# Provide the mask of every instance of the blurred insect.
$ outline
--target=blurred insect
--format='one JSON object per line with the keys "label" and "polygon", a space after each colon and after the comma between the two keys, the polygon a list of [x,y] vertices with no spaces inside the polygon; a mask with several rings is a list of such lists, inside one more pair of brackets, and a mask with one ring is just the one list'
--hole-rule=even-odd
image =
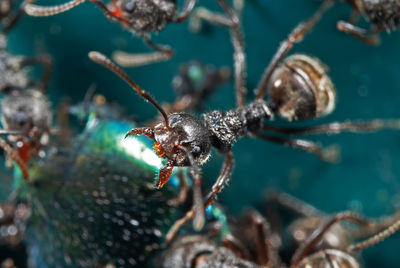
{"label": "blurred insect", "polygon": [[179,74],[174,77],[172,81],[172,86],[175,91],[176,99],[174,103],[170,105],[163,105],[163,108],[168,114],[173,112],[184,111],[192,111],[201,109],[205,101],[230,77],[230,71],[228,67],[222,67],[218,69],[209,64],[204,64],[196,60],[194,60],[184,64],[181,64]]}
{"label": "blurred insect", "polygon": [[[164,167],[160,169],[157,187],[161,188],[168,180],[175,166],[190,166],[194,183],[193,187],[194,201],[193,209],[173,225],[167,236],[169,242],[182,225],[192,218],[195,229],[200,229],[204,223],[203,209],[209,206],[214,200],[231,176],[233,165],[233,154],[231,149],[238,139],[245,136],[254,136],[312,153],[328,161],[334,161],[336,155],[332,155],[332,150],[325,150],[312,141],[272,135],[261,130],[280,134],[293,135],[322,134],[336,134],[344,131],[357,132],[364,132],[375,131],[386,128],[391,129],[400,129],[400,120],[375,120],[363,122],[354,122],[336,123],[299,128],[278,127],[265,124],[265,120],[272,121],[275,113],[289,121],[293,121],[317,118],[331,113],[334,109],[335,97],[335,92],[333,84],[326,72],[326,67],[317,59],[309,56],[297,54],[284,59],[294,43],[299,42],[303,37],[318,21],[324,12],[332,5],[332,1],[326,0],[319,10],[307,21],[299,24],[289,36],[281,45],[266,70],[257,89],[257,95],[255,100],[248,104],[226,112],[214,111],[203,114],[203,120],[188,113],[176,113],[168,115],[156,101],[115,64],[105,56],[98,52],[89,52],[89,58],[111,70],[127,82],[141,96],[154,105],[165,120],[154,127],[136,128],[129,131],[125,136],[144,135],[154,140],[154,149],[158,155],[167,161]],[[200,166],[209,158],[212,146],[225,156],[225,161],[220,174],[203,204],[202,203]],[[229,9],[228,15],[234,13],[224,1],[220,0],[221,6]],[[237,94],[237,99],[245,100],[244,92],[239,90]],[[262,100],[269,86],[269,102]],[[241,76],[235,73],[237,80],[241,80]]]}
{"label": "blurred insect", "polygon": [[[363,218],[349,211],[342,212],[331,215],[322,212],[310,205],[287,194],[274,192],[276,193],[269,193],[267,203],[269,206],[274,205],[278,205],[291,211],[297,214],[300,218],[291,223],[288,228],[295,251],[290,262],[292,268],[303,267],[347,267],[356,268],[361,267],[361,263],[357,253],[382,241],[400,229],[400,224],[399,213],[376,220]],[[351,223],[352,225],[341,224],[344,222]],[[361,239],[361,242],[356,242]]]}
{"label": "blurred insect", "polygon": [[[28,179],[28,173],[26,165],[30,158],[37,155],[42,154],[41,149],[48,143],[49,135],[51,131],[52,115],[49,102],[45,93],[49,80],[51,72],[51,59],[47,56],[40,56],[28,58],[19,56],[10,55],[6,50],[6,41],[4,35],[0,35],[0,91],[6,96],[0,101],[1,111],[1,122],[4,129],[0,131],[2,135],[8,135],[8,142],[0,137],[0,145],[7,153],[8,161],[8,166],[12,165],[11,160],[15,161],[21,169],[25,179]],[[41,80],[35,83],[29,78],[25,67],[38,64],[43,65],[43,72]]]}
{"label": "blurred insect", "polygon": [[[132,67],[170,59],[175,52],[169,46],[159,45],[152,42],[150,37],[150,33],[162,31],[168,23],[180,23],[186,20],[197,2],[197,0],[186,0],[182,11],[179,14],[176,0],[163,0],[159,1],[153,0],[111,0],[107,7],[102,0],[89,0],[101,9],[107,18],[117,22],[143,39],[148,46],[155,51],[151,53],[135,54],[131,54],[120,51],[116,51],[113,57],[120,65]],[[52,16],[67,11],[87,0],[72,0],[63,4],[43,7],[30,3],[24,6],[26,14],[33,16]]]}
{"label": "blurred insect", "polygon": [[158,267],[169,268],[176,267],[180,267],[184,268],[189,267],[281,267],[277,250],[270,241],[270,230],[268,222],[255,210],[251,210],[238,218],[228,217],[229,224],[225,227],[219,222],[212,223],[201,234],[195,235],[190,234],[179,236],[164,251],[159,259]]}
{"label": "blurred insect", "polygon": [[[345,21],[338,21],[337,28],[341,31],[350,34],[356,38],[370,45],[377,45],[380,41],[379,33],[383,31],[389,32],[399,30],[400,26],[400,2],[396,0],[346,0],[346,2],[352,6],[354,10],[349,22]],[[372,26],[370,29],[364,29],[356,25],[356,24],[359,19],[360,15],[370,22]]]}

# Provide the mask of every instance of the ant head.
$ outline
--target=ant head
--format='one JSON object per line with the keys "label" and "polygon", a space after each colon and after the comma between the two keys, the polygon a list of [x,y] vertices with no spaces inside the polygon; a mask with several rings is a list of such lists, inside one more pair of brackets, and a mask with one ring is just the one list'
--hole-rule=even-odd
{"label": "ant head", "polygon": [[334,249],[328,249],[326,250],[322,250],[315,253],[303,259],[296,267],[300,268],[313,267],[334,267],[355,268],[359,268],[360,266],[359,262],[350,254],[340,250]]}
{"label": "ant head", "polygon": [[282,117],[289,121],[303,120],[317,118],[328,114],[332,112],[335,106],[335,97],[336,95],[334,86],[330,78],[327,74],[327,67],[320,61],[316,58],[300,54],[296,54],[287,58],[282,65],[278,67],[272,76],[268,94],[271,101],[272,107]]}
{"label": "ant head", "polygon": [[[50,128],[52,120],[52,114],[50,104],[45,96],[39,90],[25,90],[16,88],[9,90],[7,95],[1,102],[1,120],[4,128],[11,131],[17,131],[26,133],[30,135],[35,135],[31,137],[40,139],[43,133],[48,131]],[[10,138],[14,136],[11,134]]]}
{"label": "ant head", "polygon": [[177,5],[175,0],[163,0],[159,1],[149,0],[112,0],[108,7],[111,13],[115,16],[129,22],[129,27],[130,27],[139,32],[153,32],[162,30],[168,22],[172,21],[177,12]]}
{"label": "ant head", "polygon": [[192,115],[184,113],[180,113],[178,114],[173,114],[168,117],[169,124],[169,128],[166,127],[164,122],[157,125],[153,130],[155,143],[154,148],[159,156],[168,158],[170,160],[174,161],[175,165],[180,166],[186,166],[191,164],[191,160],[189,159],[189,155],[193,156],[193,161],[200,165],[206,161],[210,155],[211,142],[209,138],[208,129],[201,120]]}

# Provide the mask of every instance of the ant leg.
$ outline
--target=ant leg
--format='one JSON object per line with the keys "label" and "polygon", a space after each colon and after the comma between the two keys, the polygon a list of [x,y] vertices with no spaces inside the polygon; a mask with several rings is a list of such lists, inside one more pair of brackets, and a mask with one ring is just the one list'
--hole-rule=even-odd
{"label": "ant leg", "polygon": [[15,15],[3,28],[1,32],[5,34],[9,32],[17,23],[25,14],[25,12],[23,8],[20,8],[18,12]]}
{"label": "ant leg", "polygon": [[179,171],[178,175],[179,181],[180,192],[177,198],[175,198],[169,201],[169,203],[173,206],[177,206],[181,204],[186,200],[188,191],[189,188],[185,178],[185,175],[182,167],[179,167]]}
{"label": "ant leg", "polygon": [[318,215],[324,215],[324,213],[315,207],[293,196],[286,193],[280,192],[270,191],[272,192],[268,192],[268,196],[266,201],[267,203],[276,204],[297,214],[301,217],[310,217]]}
{"label": "ant leg", "polygon": [[301,42],[305,35],[309,33],[313,28],[320,20],[323,14],[333,6],[335,0],[324,0],[319,9],[314,13],[312,17],[296,26],[289,35],[286,40],[283,41],[267,67],[264,72],[256,90],[256,99],[262,99],[265,95],[270,79],[276,68],[282,61],[284,59],[295,43]]}
{"label": "ant leg", "polygon": [[22,160],[18,154],[18,152],[7,143],[4,139],[0,138],[0,147],[4,149],[3,150],[7,152],[7,157],[11,158],[10,159],[15,161],[19,167],[22,173],[22,175],[25,181],[28,181],[29,175],[28,169],[25,162]]}
{"label": "ant leg", "polygon": [[172,171],[175,166],[174,161],[170,160],[168,160],[166,165],[162,168],[160,169],[159,173],[159,177],[157,182],[156,185],[157,188],[162,188],[168,181],[172,173]]}
{"label": "ant leg", "polygon": [[263,139],[280,144],[305,151],[314,154],[323,160],[327,162],[331,162],[333,163],[338,161],[339,155],[338,149],[335,147],[330,147],[324,148],[317,144],[311,141],[300,139],[296,139],[279,137],[270,135],[263,133],[255,133],[256,136]]}
{"label": "ant leg", "polygon": [[40,82],[36,83],[35,87],[41,88],[42,92],[45,92],[48,86],[50,79],[52,71],[52,60],[50,56],[43,55],[43,56],[34,57],[30,58],[23,59],[20,63],[20,68],[24,68],[24,67],[37,64],[41,64],[43,69],[42,74],[42,78],[41,76]]}
{"label": "ant leg", "polygon": [[32,1],[28,1],[28,2],[23,8],[26,14],[30,15],[31,16],[39,17],[50,16],[65,12],[86,1],[87,0],[72,0],[63,4],[52,6],[40,6],[30,3]]}
{"label": "ant leg", "polygon": [[400,229],[400,220],[397,220],[397,221],[390,225],[386,228],[380,232],[369,238],[364,241],[359,242],[351,245],[347,247],[347,251],[351,253],[357,252],[363,250],[376,244],[382,241],[388,237],[392,235]]}
{"label": "ant leg", "polygon": [[187,20],[188,17],[192,11],[198,0],[186,0],[185,3],[184,7],[180,14],[174,19],[174,22],[179,23],[184,21]]}
{"label": "ant leg", "polygon": [[144,65],[168,60],[173,57],[174,51],[168,46],[164,46],[153,43],[148,35],[145,34],[141,36],[146,44],[156,52],[149,53],[137,53],[133,54],[117,50],[117,51],[113,52],[112,56],[113,60],[117,62],[120,65],[126,67],[135,67]]}
{"label": "ant leg", "polygon": [[[226,158],[222,168],[219,176],[213,186],[212,190],[209,194],[207,199],[203,206],[204,211],[215,199],[217,195],[222,189],[223,187],[230,179],[233,167],[233,153],[230,151],[226,153]],[[175,222],[169,230],[166,236],[166,243],[170,243],[176,235],[179,230],[183,225],[194,217],[195,212],[193,208],[187,212],[185,216]]]}
{"label": "ant leg", "polygon": [[339,21],[337,24],[338,31],[339,30],[348,34],[350,34],[357,39],[369,45],[378,45],[380,44],[379,29],[375,29],[367,30],[357,26],[351,23],[343,21]]}
{"label": "ant leg", "polygon": [[371,221],[365,219],[349,211],[345,211],[334,215],[331,219],[318,229],[313,232],[307,240],[294,254],[292,259],[292,263],[291,267],[296,267],[301,260],[318,244],[326,233],[336,224],[342,221],[347,221],[365,227],[371,226]]}
{"label": "ant leg", "polygon": [[198,8],[195,10],[190,22],[189,26],[192,31],[197,32],[201,29],[202,20],[204,20],[215,25],[231,28],[230,29],[231,38],[234,49],[235,80],[236,95],[238,106],[243,107],[245,103],[245,96],[247,92],[246,83],[246,57],[244,51],[244,36],[240,20],[238,14],[223,0],[218,0],[219,4],[225,13],[225,15],[212,12],[204,8]]}
{"label": "ant leg", "polygon": [[289,135],[303,135],[326,134],[338,134],[342,132],[364,133],[369,132],[374,132],[386,129],[396,130],[400,130],[400,120],[396,119],[389,119],[385,120],[377,119],[373,119],[375,120],[363,121],[334,122],[331,123],[305,127],[293,128],[279,127],[267,125],[263,125],[263,130],[266,130]]}

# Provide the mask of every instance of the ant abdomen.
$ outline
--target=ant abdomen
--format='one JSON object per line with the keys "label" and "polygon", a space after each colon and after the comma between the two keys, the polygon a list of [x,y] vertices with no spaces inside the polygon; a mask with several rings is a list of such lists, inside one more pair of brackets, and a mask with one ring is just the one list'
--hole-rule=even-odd
{"label": "ant abdomen", "polygon": [[192,164],[188,156],[189,155],[193,156],[193,160],[199,165],[201,165],[210,157],[211,143],[208,130],[203,121],[192,115],[185,113],[176,113],[168,116],[168,118],[170,129],[166,128],[164,123],[161,123],[154,128],[154,138],[156,142],[155,147],[158,153],[162,155],[174,160],[176,166],[188,166]]}
{"label": "ant abdomen", "polygon": [[300,268],[317,267],[331,267],[352,268],[360,268],[359,262],[355,258],[349,254],[345,252],[335,249],[326,249],[328,250],[319,251],[302,260],[296,267]]}
{"label": "ant abdomen", "polygon": [[311,119],[323,116],[332,112],[335,106],[335,88],[330,78],[327,74],[327,67],[321,61],[316,58],[301,54],[296,54],[285,59],[281,66],[276,69],[272,76],[268,92],[272,107],[280,116],[289,121],[293,121]]}

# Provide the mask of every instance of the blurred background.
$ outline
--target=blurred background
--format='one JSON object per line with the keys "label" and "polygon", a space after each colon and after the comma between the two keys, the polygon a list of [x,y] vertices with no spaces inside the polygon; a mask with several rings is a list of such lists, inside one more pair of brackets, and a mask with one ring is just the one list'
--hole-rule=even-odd
{"label": "blurred background", "polygon": [[[254,139],[241,139],[234,148],[235,166],[232,180],[219,197],[219,201],[231,212],[238,213],[247,207],[261,204],[266,190],[273,188],[290,193],[329,213],[352,209],[371,217],[377,217],[394,212],[400,201],[400,132],[382,131],[365,135],[345,134],[326,136],[322,135],[311,137],[325,145],[338,145],[341,149],[341,161],[337,164],[324,163],[314,156],[301,151]],[[141,99],[123,82],[113,74],[90,61],[87,56],[89,51],[96,50],[108,55],[117,49],[129,52],[145,52],[150,51],[140,39],[105,18],[100,10],[91,3],[84,3],[79,7],[60,15],[47,18],[35,18],[25,17],[9,35],[8,47],[10,52],[28,56],[43,53],[49,53],[54,58],[54,70],[49,91],[55,108],[63,96],[69,96],[73,102],[81,101],[91,83],[97,84],[97,92],[105,95],[108,100],[118,102],[140,124],[156,116],[156,110]],[[332,114],[321,119],[294,125],[310,125],[336,121],[379,118],[400,118],[400,32],[382,33],[382,43],[379,47],[368,46],[336,29],[336,21],[349,18],[351,8],[344,3],[339,3],[325,15],[321,22],[291,53],[300,52],[316,56],[329,66],[332,79],[336,85],[338,98],[336,109]],[[187,23],[167,26],[164,31],[153,36],[154,42],[171,45],[177,53],[172,60],[138,68],[126,69],[132,78],[161,102],[171,101],[175,98],[171,83],[172,77],[177,73],[180,64],[195,59],[220,67],[226,65],[232,68],[232,48],[228,30],[207,25],[201,34],[189,33]],[[246,0],[243,17],[248,65],[249,102],[253,97],[253,91],[264,69],[277,49],[278,45],[299,22],[307,18],[318,8],[320,0]],[[400,257],[397,253],[400,243],[400,235],[396,235],[383,243],[365,251],[363,255],[368,267],[399,267]],[[206,103],[205,111],[230,109],[235,107],[235,96],[231,80]],[[209,189],[217,176],[223,160],[217,152],[213,152],[213,158],[203,167],[205,189]],[[216,10],[220,10],[214,1],[199,1],[199,6],[205,5]],[[41,0],[39,4],[54,4],[63,1]]]}

